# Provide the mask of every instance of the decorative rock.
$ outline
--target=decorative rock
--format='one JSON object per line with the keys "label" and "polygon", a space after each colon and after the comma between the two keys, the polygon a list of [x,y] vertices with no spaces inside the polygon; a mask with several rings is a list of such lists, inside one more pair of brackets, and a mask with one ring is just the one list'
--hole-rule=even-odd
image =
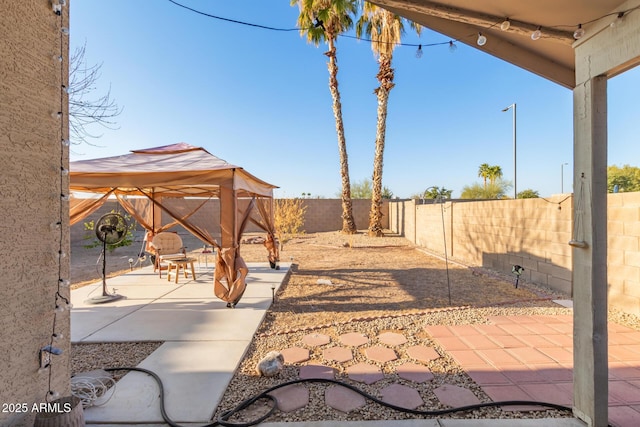
{"label": "decorative rock", "polygon": [[315,347],[327,344],[330,342],[330,337],[326,335],[318,333],[314,333],[306,335],[301,339],[303,343],[309,346]]}
{"label": "decorative rock", "polygon": [[418,383],[430,381],[435,377],[428,368],[422,365],[419,365],[411,362],[407,362],[397,367],[396,371],[401,378]]}
{"label": "decorative rock", "polygon": [[424,362],[428,362],[437,358],[442,357],[431,347],[419,345],[417,346],[413,346],[407,349],[407,354],[412,358],[419,361]]}
{"label": "decorative rock", "polygon": [[378,339],[381,343],[394,346],[395,345],[399,345],[403,344],[407,342],[407,338],[403,334],[390,332],[386,332],[379,335]]}
{"label": "decorative rock", "polygon": [[376,366],[366,363],[359,363],[349,367],[346,371],[349,378],[355,381],[361,382],[367,384],[372,384],[384,378],[382,371]]}
{"label": "decorative rock", "polygon": [[264,356],[256,365],[256,372],[258,375],[270,377],[278,374],[282,370],[284,362],[284,356],[280,353],[276,351],[271,351]]}
{"label": "decorative rock", "polygon": [[397,356],[393,350],[386,347],[380,346],[374,346],[366,349],[365,352],[366,356],[371,360],[383,363],[398,359]]}
{"label": "decorative rock", "polygon": [[303,362],[309,360],[310,355],[309,350],[304,348],[298,347],[293,347],[282,350],[281,352],[284,358],[285,362],[290,363],[296,363]]}
{"label": "decorative rock", "polygon": [[360,333],[349,333],[339,336],[340,342],[345,345],[356,347],[365,344],[369,342],[369,339],[364,335]]}
{"label": "decorative rock", "polygon": [[351,350],[343,347],[332,347],[327,349],[323,350],[323,355],[324,359],[331,361],[341,362],[345,362],[353,359],[353,356]]}
{"label": "decorative rock", "polygon": [[275,390],[269,393],[271,395],[276,399],[278,409],[284,412],[290,412],[302,408],[308,404],[309,400],[309,391],[306,387],[295,384],[293,385],[289,385]]}
{"label": "decorative rock", "polygon": [[327,405],[342,412],[347,413],[353,410],[364,406],[366,402],[365,398],[361,395],[350,389],[340,386],[334,386],[329,388],[325,392],[325,401]]}
{"label": "decorative rock", "polygon": [[472,405],[480,403],[480,400],[469,390],[465,388],[450,384],[444,384],[434,390],[434,393],[442,404],[452,407],[459,407]]}
{"label": "decorative rock", "polygon": [[335,371],[332,367],[324,365],[308,365],[300,367],[299,375],[300,379],[314,379],[318,378],[323,379],[335,379]]}
{"label": "decorative rock", "polygon": [[393,384],[384,388],[380,391],[383,401],[387,403],[408,409],[415,409],[425,403],[415,389],[399,384]]}

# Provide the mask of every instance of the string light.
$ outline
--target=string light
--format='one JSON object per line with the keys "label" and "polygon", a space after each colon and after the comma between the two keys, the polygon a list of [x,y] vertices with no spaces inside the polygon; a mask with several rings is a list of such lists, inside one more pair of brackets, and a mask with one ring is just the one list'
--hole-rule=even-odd
{"label": "string light", "polygon": [[531,34],[531,39],[535,41],[539,39],[541,39],[540,38],[542,34],[541,30],[541,26],[538,26],[536,30]]}
{"label": "string light", "polygon": [[625,14],[625,12],[618,12],[615,20],[613,20],[610,24],[610,28],[614,28],[621,23],[623,18]]}
{"label": "string light", "polygon": [[423,53],[422,49],[422,45],[419,45],[417,50],[415,54],[416,58],[418,58],[418,59],[422,57]]}
{"label": "string light", "polygon": [[[205,13],[181,4],[173,0],[168,1],[178,6],[200,15],[233,23],[275,31],[299,31],[305,29],[297,28],[277,28],[240,21],[226,18]],[[589,24],[613,15],[617,15],[617,19],[611,22],[609,26],[614,27],[619,24],[625,15],[640,8],[640,5],[626,10],[603,15],[579,24],[567,25],[557,25],[544,27],[548,29],[575,28],[581,29],[581,25]],[[530,23],[521,23],[515,24],[507,17],[486,27],[486,29],[490,29],[494,27],[498,27],[503,31],[508,31],[514,25],[520,25],[520,29],[533,25]],[[425,47],[431,47],[441,45],[448,45],[451,52],[456,50],[455,42],[461,39],[456,39],[440,43],[426,44],[392,43],[397,46],[403,46],[416,47],[421,51],[420,46]],[[537,25],[536,30],[531,33],[531,39],[535,41],[541,38],[543,31],[543,26]],[[324,30],[324,23],[314,16],[314,21],[309,28],[322,27]],[[478,32],[477,44],[483,47],[487,40],[485,36]],[[357,39],[367,41],[373,41],[366,39],[360,38],[347,34],[337,34],[338,37]],[[473,33],[461,38],[473,37]],[[577,32],[578,36],[582,37],[584,33]],[[567,38],[571,36],[567,30]]]}
{"label": "string light", "polygon": [[449,41],[449,50],[452,54],[453,53],[457,50],[457,46],[453,41]]}
{"label": "string light", "polygon": [[487,40],[487,38],[480,32],[479,31],[477,41],[477,45],[482,46],[483,46],[486,44]]}
{"label": "string light", "polygon": [[574,39],[578,40],[578,39],[582,38],[585,34],[585,32],[583,28],[582,29],[582,24],[579,24],[578,27],[573,34]]}
{"label": "string light", "polygon": [[63,220],[67,206],[64,202],[70,201],[70,194],[66,194],[66,181],[69,171],[65,163],[65,148],[70,145],[69,139],[65,138],[65,121],[62,120],[65,109],[65,100],[68,96],[69,90],[65,83],[64,78],[66,74],[63,54],[65,46],[64,36],[69,35],[69,29],[63,26],[63,7],[67,4],[66,0],[51,0],[52,10],[55,15],[60,17],[59,26],[59,44],[60,54],[54,54],[51,58],[60,65],[59,73],[60,79],[60,106],[58,111],[52,112],[51,116],[59,121],[60,129],[58,138],[60,142],[59,185],[59,204],[58,219],[50,223],[51,230],[59,232],[57,253],[58,263],[58,272],[57,287],[54,298],[53,323],[49,340],[49,344],[39,349],[40,363],[39,373],[48,372],[48,390],[45,397],[46,401],[57,400],[61,395],[52,388],[53,373],[52,368],[52,355],[61,355],[63,351],[52,344],[64,339],[63,333],[58,330],[57,324],[58,316],[66,311],[70,311],[73,307],[68,298],[61,294],[60,289],[69,289],[71,284],[70,280],[62,276],[63,260],[68,258],[63,246],[64,238]]}

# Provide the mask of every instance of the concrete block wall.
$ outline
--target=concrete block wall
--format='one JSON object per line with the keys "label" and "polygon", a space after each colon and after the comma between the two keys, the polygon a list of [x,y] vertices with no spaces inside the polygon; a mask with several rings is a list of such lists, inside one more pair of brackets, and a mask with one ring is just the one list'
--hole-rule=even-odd
{"label": "concrete block wall", "polygon": [[[521,265],[525,269],[522,277],[526,280],[568,293],[572,293],[572,247],[567,243],[582,231],[574,228],[580,225],[572,217],[573,195],[560,195],[549,198],[512,200],[449,202],[442,204],[417,204],[412,201],[391,201],[389,206],[390,228],[418,245],[438,255],[444,255],[445,245],[443,235],[443,228],[446,238],[447,256],[472,266],[480,266],[510,274],[513,265]],[[610,305],[633,314],[640,315],[640,192],[608,194],[608,284]]]}
{"label": "concrete block wall", "polygon": [[[28,410],[20,411],[4,406],[0,412],[0,425],[22,426],[33,425],[35,414],[31,409],[33,404],[44,402],[50,389],[64,396],[70,395],[69,344],[68,338],[54,343],[64,353],[52,357],[52,364],[47,372],[39,373],[39,350],[50,343],[55,320],[55,331],[69,338],[69,311],[54,315],[59,279],[69,276],[69,256],[59,258],[59,251],[69,254],[68,204],[59,195],[68,193],[68,179],[60,175],[61,167],[68,168],[68,150],[60,142],[68,136],[67,98],[61,86],[68,83],[68,37],[61,34],[61,26],[68,26],[68,7],[63,8],[62,16],[55,15],[48,0],[3,2],[0,17],[0,146],[3,159],[0,177],[0,208],[4,214],[0,226],[0,268],[2,275],[0,286],[0,403],[7,404],[27,404]],[[60,294],[68,298],[69,289],[60,288]],[[53,55],[63,55],[63,63],[53,59]],[[62,227],[51,227],[59,221]],[[61,111],[61,118],[54,117]]]}
{"label": "concrete block wall", "polygon": [[[303,199],[304,204],[307,208],[303,230],[308,233],[335,231],[342,230],[342,210],[341,199]],[[97,220],[103,215],[119,208],[118,202],[110,199],[93,214],[72,226],[70,232],[72,245],[82,244],[85,234],[84,223],[93,220]],[[219,237],[219,199],[211,199],[193,215],[193,218],[200,218],[210,223],[212,228],[218,231],[214,233],[214,237]],[[354,217],[358,229],[367,229],[370,200],[352,200]],[[187,199],[180,202],[188,206],[187,210],[197,207],[203,201],[195,199]],[[172,230],[177,232],[185,240],[191,238],[191,234],[181,226],[177,225]],[[260,232],[263,230],[252,223],[248,223],[246,232]],[[389,229],[389,215],[384,215],[383,220],[383,228]],[[386,199],[383,203],[383,213],[388,211],[388,202]],[[200,241],[195,237],[191,245],[198,245]],[[170,221],[169,217],[163,219],[164,225]],[[257,212],[254,217],[259,218]]]}
{"label": "concrete block wall", "polygon": [[[303,199],[304,204],[307,208],[303,229],[308,233],[332,231],[338,231],[342,229],[342,203],[340,199]],[[369,224],[369,212],[371,204],[370,200],[360,199],[352,199],[352,208],[356,227],[360,230],[367,229]],[[389,224],[389,215],[383,216],[383,228],[388,230]],[[383,200],[382,213],[388,212],[388,200]]]}
{"label": "concrete block wall", "polygon": [[625,311],[640,314],[640,192],[609,194],[607,211],[608,219],[608,276],[609,298],[610,304],[620,307]]}

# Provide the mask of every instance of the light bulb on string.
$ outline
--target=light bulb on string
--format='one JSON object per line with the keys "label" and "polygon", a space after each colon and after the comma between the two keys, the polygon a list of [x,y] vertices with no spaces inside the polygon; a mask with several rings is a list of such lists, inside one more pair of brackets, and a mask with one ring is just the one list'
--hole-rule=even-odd
{"label": "light bulb on string", "polygon": [[60,171],[62,176],[68,176],[69,174],[69,170],[63,167],[60,167]]}
{"label": "light bulb on string", "polygon": [[58,341],[63,339],[64,337],[65,336],[61,333],[57,332],[52,334],[52,338],[54,341]]}
{"label": "light bulb on string", "polygon": [[618,12],[616,19],[611,22],[610,24],[610,28],[614,28],[620,24],[625,14],[625,12]]}
{"label": "light bulb on string", "polygon": [[54,61],[62,62],[63,61],[63,57],[62,56],[58,54],[54,54],[52,57]]}
{"label": "light bulb on string", "polygon": [[65,27],[62,27],[60,31],[65,35],[69,35],[70,33],[69,28]]}
{"label": "light bulb on string", "polygon": [[65,251],[61,250],[59,250],[58,253],[58,257],[61,259],[63,259],[67,257],[67,255]]}
{"label": "light bulb on string", "polygon": [[585,34],[585,32],[583,28],[582,29],[582,24],[579,24],[577,29],[574,31],[573,35],[574,39],[578,40],[578,39],[582,38]]}
{"label": "light bulb on string", "polygon": [[511,23],[510,24],[510,20],[508,17],[501,23],[500,28],[502,31],[506,31],[510,29]]}
{"label": "light bulb on string", "polygon": [[62,112],[58,111],[55,111],[51,113],[51,117],[55,119],[61,119],[62,115]]}
{"label": "light bulb on string", "polygon": [[59,221],[55,221],[50,224],[50,227],[51,231],[55,231],[60,230],[62,223]]}
{"label": "light bulb on string", "polygon": [[417,50],[415,54],[416,58],[421,58],[423,54],[422,45],[419,45]]}
{"label": "light bulb on string", "polygon": [[453,53],[457,50],[457,46],[453,41],[449,41],[449,50],[452,54]]}
{"label": "light bulb on string", "polygon": [[69,196],[71,195],[61,194],[60,197],[62,201],[69,201],[71,197]]}
{"label": "light bulb on string", "polygon": [[65,307],[61,305],[56,304],[55,309],[54,307],[54,312],[57,313],[61,313],[65,311]]}
{"label": "light bulb on string", "polygon": [[59,281],[59,285],[64,288],[68,288],[69,287],[71,283],[69,279],[60,278]]}
{"label": "light bulb on string", "polygon": [[62,146],[67,147],[71,146],[70,145],[70,140],[68,139],[62,139],[61,142]]}
{"label": "light bulb on string", "polygon": [[483,46],[486,44],[487,40],[487,38],[480,32],[479,31],[477,41],[477,45],[482,46]]}
{"label": "light bulb on string", "polygon": [[47,398],[53,400],[59,399],[60,395],[57,391],[51,390],[50,390],[47,395]]}
{"label": "light bulb on string", "polygon": [[538,27],[531,35],[531,39],[535,41],[539,39],[540,39],[541,35],[542,35],[541,28],[539,25]]}

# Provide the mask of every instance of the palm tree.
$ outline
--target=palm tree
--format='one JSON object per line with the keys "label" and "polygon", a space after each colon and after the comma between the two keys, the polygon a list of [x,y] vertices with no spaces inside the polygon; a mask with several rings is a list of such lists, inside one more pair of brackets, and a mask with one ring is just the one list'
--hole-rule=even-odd
{"label": "palm tree", "polygon": [[487,181],[491,173],[491,167],[488,163],[484,163],[479,166],[478,173],[478,177],[484,178],[483,179],[484,188],[486,189]]}
{"label": "palm tree", "polygon": [[[356,35],[360,38],[364,33],[371,41],[373,50],[379,64],[379,70],[377,76],[379,87],[374,90],[378,100],[376,137],[372,183],[372,197],[369,218],[370,219],[368,232],[370,236],[382,236],[382,187],[383,157],[385,142],[387,112],[389,92],[394,86],[394,70],[391,68],[394,48],[401,42],[401,36],[404,32],[404,19],[398,15],[367,2],[364,2],[363,13],[356,26]],[[419,35],[422,28],[417,24],[410,23]]]}
{"label": "palm tree", "polygon": [[496,180],[502,178],[503,175],[501,167],[497,165],[493,166],[489,166],[489,172],[488,176],[491,184],[495,183]]}
{"label": "palm tree", "polygon": [[338,35],[353,28],[353,17],[357,10],[357,0],[291,0],[291,5],[298,5],[300,11],[297,22],[301,35],[306,37],[308,42],[317,46],[322,42],[326,42],[329,50],[324,54],[328,57],[329,87],[333,101],[332,106],[335,118],[340,160],[340,168],[342,184],[342,192],[341,196],[343,211],[342,215],[343,221],[342,232],[348,234],[354,234],[357,230],[353,216],[348,162],[340,96],[337,77],[338,69],[335,43]]}

